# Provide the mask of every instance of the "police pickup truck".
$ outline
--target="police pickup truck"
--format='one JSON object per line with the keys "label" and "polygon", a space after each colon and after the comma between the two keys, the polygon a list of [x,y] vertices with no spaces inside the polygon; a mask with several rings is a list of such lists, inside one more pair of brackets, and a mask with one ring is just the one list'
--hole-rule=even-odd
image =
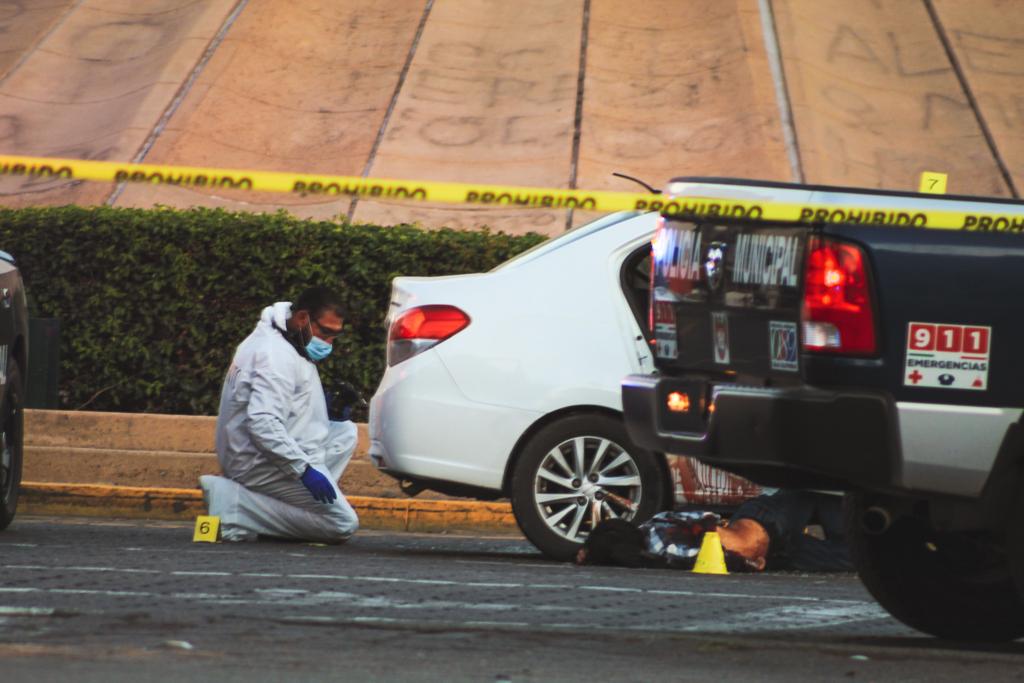
{"label": "police pickup truck", "polygon": [[845,491],[851,548],[862,582],[886,609],[909,626],[942,637],[1007,641],[1024,635],[1024,434],[1024,203],[994,199],[712,179],[674,179],[660,207],[662,219],[652,246],[650,325],[656,374],[628,376],[622,385],[627,430],[637,445],[659,452],[687,455],[769,486]]}

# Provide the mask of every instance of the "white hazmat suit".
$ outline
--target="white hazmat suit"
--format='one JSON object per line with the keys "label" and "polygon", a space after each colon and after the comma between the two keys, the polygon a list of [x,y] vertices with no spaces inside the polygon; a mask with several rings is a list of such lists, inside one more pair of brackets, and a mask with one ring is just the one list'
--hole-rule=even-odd
{"label": "white hazmat suit", "polygon": [[[203,475],[200,479],[210,514],[220,516],[222,540],[230,541],[254,540],[261,535],[334,543],[348,539],[358,528],[358,517],[336,485],[352,456],[357,443],[357,428],[353,422],[333,422],[328,419],[325,397],[316,366],[298,353],[279,330],[285,330],[292,304],[282,301],[264,309],[255,330],[239,345],[224,382],[216,428],[216,450],[224,476]],[[333,503],[319,503],[299,479],[309,465],[327,476],[338,495]]]}

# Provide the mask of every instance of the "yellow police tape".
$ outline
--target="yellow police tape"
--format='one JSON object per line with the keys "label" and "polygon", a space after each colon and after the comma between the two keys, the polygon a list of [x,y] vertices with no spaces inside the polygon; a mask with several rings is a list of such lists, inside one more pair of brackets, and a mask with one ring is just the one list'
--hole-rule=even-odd
{"label": "yellow police tape", "polygon": [[805,204],[698,197],[678,197],[641,193],[575,190],[466,183],[438,182],[176,166],[5,155],[0,155],[0,175],[60,180],[143,183],[218,190],[231,189],[294,194],[302,196],[346,196],[373,199],[547,209],[567,208],[603,212],[624,211],[658,211],[667,216],[686,218],[738,218],[801,224],[854,223],[940,229],[1024,233],[1024,204],[1006,204],[1006,210],[977,212],[948,209],[910,210],[898,203],[886,204],[886,195],[871,195],[863,205]]}

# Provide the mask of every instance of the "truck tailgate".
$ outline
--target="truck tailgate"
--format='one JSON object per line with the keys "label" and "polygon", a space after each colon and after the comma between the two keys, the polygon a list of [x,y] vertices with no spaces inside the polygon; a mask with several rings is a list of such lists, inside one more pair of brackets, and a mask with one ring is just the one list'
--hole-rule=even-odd
{"label": "truck tailgate", "polygon": [[731,376],[742,382],[746,377],[783,384],[800,380],[799,329],[803,262],[809,228],[758,224],[719,224],[666,219],[654,239],[652,278],[652,322],[656,343],[655,353],[657,366],[665,372],[684,370]]}

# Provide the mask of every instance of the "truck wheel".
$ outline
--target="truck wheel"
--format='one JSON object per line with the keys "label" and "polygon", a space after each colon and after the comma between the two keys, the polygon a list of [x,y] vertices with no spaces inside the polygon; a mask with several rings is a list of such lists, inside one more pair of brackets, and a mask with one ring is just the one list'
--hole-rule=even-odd
{"label": "truck wheel", "polygon": [[1008,641],[1024,636],[1024,602],[1017,595],[1004,549],[985,532],[938,532],[925,520],[909,516],[896,517],[884,531],[869,533],[864,530],[864,514],[871,504],[869,498],[863,494],[847,494],[848,532],[853,560],[862,581],[874,598],[893,616],[909,626],[935,636],[958,640],[987,641]]}
{"label": "truck wheel", "polygon": [[22,470],[23,446],[23,389],[18,365],[11,359],[7,368],[7,379],[0,408],[2,419],[0,435],[0,530],[4,529],[13,521],[17,506]]}
{"label": "truck wheel", "polygon": [[1024,602],[1024,477],[1017,486],[1017,494],[1010,507],[1009,521],[1007,527],[1007,552],[1011,571],[1016,587],[1019,601]]}
{"label": "truck wheel", "polygon": [[631,444],[621,419],[591,414],[569,416],[542,428],[527,443],[514,468],[511,499],[514,515],[521,530],[534,545],[551,558],[563,561],[572,559],[594,525],[601,519],[617,517],[642,522],[662,509],[665,489],[663,474],[655,455]]}

